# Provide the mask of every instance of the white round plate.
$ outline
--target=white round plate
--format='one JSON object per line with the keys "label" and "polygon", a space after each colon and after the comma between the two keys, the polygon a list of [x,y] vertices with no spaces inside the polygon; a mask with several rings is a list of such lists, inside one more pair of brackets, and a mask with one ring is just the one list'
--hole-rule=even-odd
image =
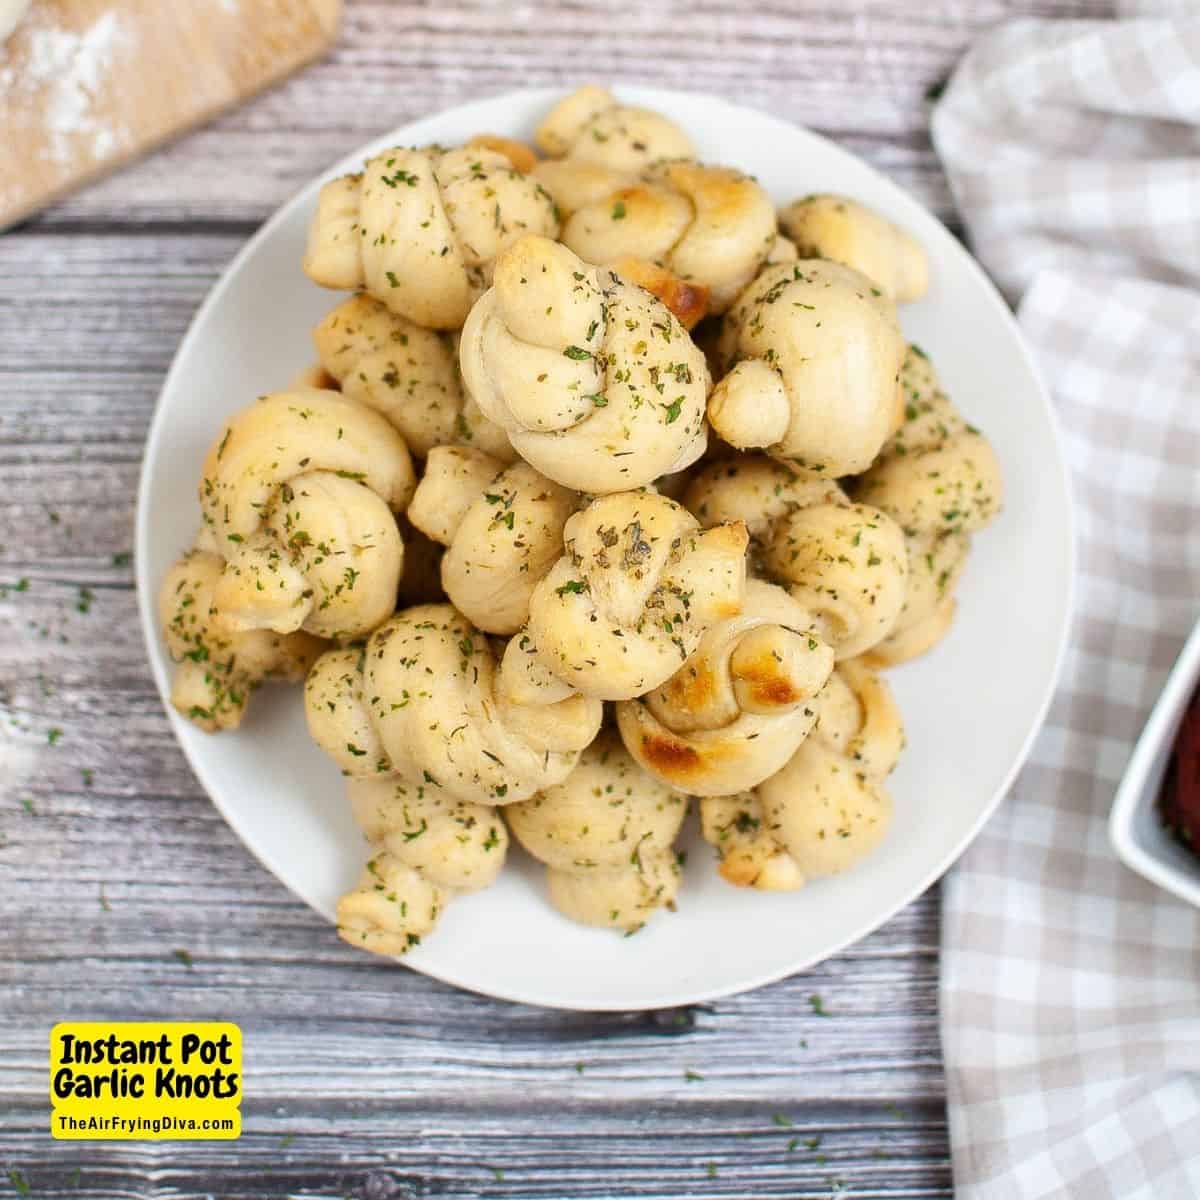
{"label": "white round plate", "polygon": [[[927,298],[900,311],[905,333],[929,352],[956,402],[993,440],[1005,473],[1006,505],[998,521],[976,539],[953,632],[935,652],[890,674],[907,724],[908,748],[891,782],[896,808],[894,826],[876,856],[846,875],[778,896],[731,888],[714,871],[712,851],[692,832],[677,913],[661,913],[632,939],[576,926],[557,914],[545,898],[541,869],[516,849],[496,886],[450,904],[437,930],[405,960],[412,968],[467,989],[503,998],[577,1010],[632,1010],[699,1002],[756,987],[814,964],[872,931],[936,880],[959,855],[1003,796],[1042,721],[1058,671],[1069,619],[1073,548],[1067,477],[1048,399],[1004,302],[967,252],[939,222],[895,185],[835,144],[764,114],[700,95],[628,86],[620,98],[662,111],[689,130],[703,159],[740,166],[757,177],[779,204],[816,190],[842,192],[869,204],[915,234],[929,254],[932,281]],[[456,143],[482,131],[527,138],[560,92],[530,90],[474,102],[407,126],[356,151],[286,204],[245,246],[203,304],[175,358],[150,429],[140,487],[136,555],[141,613],[155,678],[166,702],[171,667],[155,623],[155,591],[173,560],[188,546],[200,521],[195,488],[204,454],[224,418],[260,394],[281,387],[314,358],[308,331],[340,298],[309,283],[299,267],[319,183],[358,168],[364,158],[394,144]],[[266,688],[257,695],[241,730],[211,737],[168,710],[176,734],[200,782],[246,845],[291,890],[331,920],[338,896],[355,882],[366,850],[348,811],[338,770],[308,739],[298,689]]]}

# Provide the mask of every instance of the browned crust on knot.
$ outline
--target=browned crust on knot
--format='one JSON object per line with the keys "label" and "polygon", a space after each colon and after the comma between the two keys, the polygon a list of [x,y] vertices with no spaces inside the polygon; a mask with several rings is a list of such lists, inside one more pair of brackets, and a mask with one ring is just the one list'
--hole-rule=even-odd
{"label": "browned crust on knot", "polygon": [[712,670],[702,660],[692,664],[689,664],[679,671],[664,685],[662,690],[669,698],[673,705],[683,710],[693,712],[706,708],[711,702],[716,693],[716,679]]}
{"label": "browned crust on knot", "polygon": [[757,704],[777,704],[781,708],[791,708],[804,699],[804,695],[796,689],[791,678],[779,671],[779,660],[772,654],[764,653],[747,660],[741,655],[733,672],[733,678],[750,685],[750,694]]}
{"label": "browned crust on knot", "polygon": [[297,374],[290,386],[294,388],[315,388],[323,390],[341,391],[341,383],[319,364],[314,364]]}
{"label": "browned crust on knot", "polygon": [[721,858],[718,869],[719,875],[732,885],[739,887],[753,887],[762,875],[763,863],[762,858],[744,850],[734,850]]}
{"label": "browned crust on knot", "polygon": [[535,151],[525,143],[499,135],[487,133],[474,135],[466,145],[493,150],[507,158],[515,170],[521,173],[528,173],[534,168],[539,160]]}
{"label": "browned crust on knot", "polygon": [[646,762],[667,778],[685,780],[700,773],[705,765],[704,757],[693,747],[668,735],[649,733],[642,736],[641,749]]}
{"label": "browned crust on knot", "polygon": [[746,524],[743,520],[737,520],[712,527],[708,532],[710,539],[719,531],[719,535],[726,543],[732,555],[737,556],[745,553],[749,543],[749,536]]}
{"label": "browned crust on knot", "polygon": [[805,697],[793,687],[791,679],[780,673],[778,661],[770,654],[763,654],[748,662],[739,662],[734,676],[749,685],[752,698],[758,703],[789,707],[798,703]]}
{"label": "browned crust on knot", "polygon": [[638,285],[658,298],[676,317],[684,328],[689,331],[707,314],[710,294],[709,288],[687,282],[659,265],[629,256],[624,256],[611,263],[611,269],[628,281]]}

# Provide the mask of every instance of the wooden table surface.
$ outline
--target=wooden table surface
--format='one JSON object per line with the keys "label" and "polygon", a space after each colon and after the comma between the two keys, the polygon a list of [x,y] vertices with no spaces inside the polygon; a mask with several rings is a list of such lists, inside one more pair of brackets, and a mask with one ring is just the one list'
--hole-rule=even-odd
{"label": "wooden table surface", "polygon": [[[948,193],[928,138],[928,97],[978,31],[1011,16],[1108,16],[1099,0],[769,0],[747,7],[708,0],[427,3],[350,0],[334,55],[246,107],[0,239],[0,1140],[0,1195],[152,1197],[787,1196],[928,1197],[952,1195],[937,1020],[938,892],[934,889],[861,944],[805,974],[735,999],[670,1013],[567,1014],[482,1000],[352,951],[249,856],[201,791],[175,744],[147,669],[132,591],[131,550],[136,483],[146,429],[165,370],[198,304],[254,226],[326,164],[391,126],[461,101],[517,86],[631,80],[714,92],[801,122],[836,138],[949,218]],[[54,1022],[68,1018],[229,1018],[243,1025],[248,1067],[240,1142],[53,1142],[48,1135],[47,1036]]]}

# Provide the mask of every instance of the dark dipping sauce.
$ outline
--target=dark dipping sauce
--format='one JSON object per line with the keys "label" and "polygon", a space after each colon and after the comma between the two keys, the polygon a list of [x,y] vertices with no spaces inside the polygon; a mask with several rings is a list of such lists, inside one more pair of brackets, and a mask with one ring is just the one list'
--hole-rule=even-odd
{"label": "dark dipping sauce", "polygon": [[1173,746],[1160,794],[1159,804],[1164,823],[1174,836],[1196,854],[1200,856],[1200,689],[1198,689],[1187,706]]}

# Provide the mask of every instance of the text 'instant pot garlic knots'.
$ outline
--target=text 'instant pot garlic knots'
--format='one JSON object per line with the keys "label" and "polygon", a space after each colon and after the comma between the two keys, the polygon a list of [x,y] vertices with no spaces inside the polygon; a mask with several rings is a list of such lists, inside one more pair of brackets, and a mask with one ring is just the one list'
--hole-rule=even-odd
{"label": "text 'instant pot garlic knots'", "polygon": [[927,356],[902,334],[903,305],[926,292],[931,274],[920,243],[855,198],[828,193],[777,197],[736,167],[737,146],[718,147],[710,163],[675,120],[590,85],[562,99],[536,128],[533,146],[482,131],[460,147],[390,148],[320,190],[302,266],[317,285],[347,291],[311,332],[316,364],[295,363],[296,382],[265,397],[219,397],[199,487],[199,535],[163,580],[159,607],[178,713],[207,731],[254,739],[248,698],[264,682],[303,683],[303,715],[364,838],[363,874],[337,905],[338,931],[352,946],[399,957],[431,934],[448,903],[489,887],[504,873],[512,838],[544,867],[545,897],[561,917],[592,928],[670,936],[668,913],[689,900],[679,836],[694,796],[706,850],[685,871],[715,866],[727,884],[766,892],[797,889],[886,850],[894,806],[885,782],[904,746],[903,721],[882,670],[930,650],[951,628],[971,541],[1001,510],[1002,474],[993,449],[944,391]]}

